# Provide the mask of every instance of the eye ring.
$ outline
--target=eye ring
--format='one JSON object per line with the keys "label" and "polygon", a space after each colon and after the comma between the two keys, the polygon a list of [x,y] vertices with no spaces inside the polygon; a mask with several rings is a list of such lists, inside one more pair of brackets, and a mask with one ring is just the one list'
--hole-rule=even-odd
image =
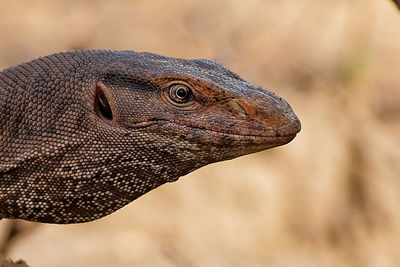
{"label": "eye ring", "polygon": [[192,94],[192,91],[187,85],[183,84],[171,84],[169,88],[169,97],[174,103],[179,104],[184,104],[188,102],[189,101]]}

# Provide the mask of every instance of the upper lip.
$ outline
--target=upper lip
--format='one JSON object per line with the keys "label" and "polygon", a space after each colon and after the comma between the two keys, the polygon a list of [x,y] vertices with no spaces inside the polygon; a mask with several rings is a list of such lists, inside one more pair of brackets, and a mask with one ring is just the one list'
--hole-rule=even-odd
{"label": "upper lip", "polygon": [[190,128],[198,130],[202,130],[224,135],[229,136],[251,137],[256,138],[279,138],[294,137],[298,133],[300,129],[286,133],[283,133],[286,131],[280,131],[272,129],[264,130],[265,131],[258,130],[254,130],[253,129],[254,133],[242,133],[231,131],[226,131],[218,130],[200,126],[194,126],[189,124],[179,123],[174,121],[170,121],[165,119],[153,119],[153,120],[137,122],[128,125],[133,128],[140,128],[149,127],[157,123],[163,122]]}

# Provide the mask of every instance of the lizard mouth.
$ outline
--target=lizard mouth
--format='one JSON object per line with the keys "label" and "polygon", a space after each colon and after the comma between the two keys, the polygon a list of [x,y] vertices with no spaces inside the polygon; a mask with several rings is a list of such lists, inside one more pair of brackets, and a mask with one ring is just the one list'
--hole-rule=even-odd
{"label": "lizard mouth", "polygon": [[204,127],[194,126],[187,124],[179,123],[167,120],[161,119],[156,119],[148,121],[138,122],[128,125],[132,128],[143,128],[154,127],[161,124],[165,127],[169,128],[173,132],[177,135],[183,135],[189,138],[196,136],[203,140],[210,142],[220,142],[222,138],[224,141],[233,142],[245,143],[264,144],[268,143],[274,146],[282,145],[288,143],[296,137],[297,132],[287,134],[283,135],[279,135],[276,131],[272,130],[268,130],[264,132],[259,131],[255,134],[248,134],[234,133],[226,131],[211,129]]}

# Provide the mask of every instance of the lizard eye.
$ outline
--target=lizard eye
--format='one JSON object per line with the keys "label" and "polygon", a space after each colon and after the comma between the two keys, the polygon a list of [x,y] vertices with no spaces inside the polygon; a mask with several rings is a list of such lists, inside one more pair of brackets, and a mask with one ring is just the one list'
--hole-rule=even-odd
{"label": "lizard eye", "polygon": [[169,96],[172,101],[178,104],[182,104],[188,102],[192,92],[190,88],[187,86],[183,84],[174,84],[170,86],[169,92]]}
{"label": "lizard eye", "polygon": [[163,86],[163,90],[162,99],[167,103],[172,106],[181,110],[193,110],[199,107],[199,103],[196,98],[195,89],[192,85],[184,81],[180,80],[175,80],[170,82]]}

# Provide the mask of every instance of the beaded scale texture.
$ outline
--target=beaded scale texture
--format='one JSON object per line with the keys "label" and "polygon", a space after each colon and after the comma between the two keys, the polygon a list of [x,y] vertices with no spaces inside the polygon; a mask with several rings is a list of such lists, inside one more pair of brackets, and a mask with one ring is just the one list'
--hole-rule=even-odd
{"label": "beaded scale texture", "polygon": [[267,90],[249,83],[217,63],[207,60],[186,60],[130,51],[87,50],[54,54],[3,70],[0,74],[0,218],[15,218],[48,223],[75,223],[91,221],[107,215],[129,203],[138,197],[167,182],[173,182],[181,176],[210,163],[230,159],[288,143],[292,140],[300,129],[300,122],[286,101]]}

